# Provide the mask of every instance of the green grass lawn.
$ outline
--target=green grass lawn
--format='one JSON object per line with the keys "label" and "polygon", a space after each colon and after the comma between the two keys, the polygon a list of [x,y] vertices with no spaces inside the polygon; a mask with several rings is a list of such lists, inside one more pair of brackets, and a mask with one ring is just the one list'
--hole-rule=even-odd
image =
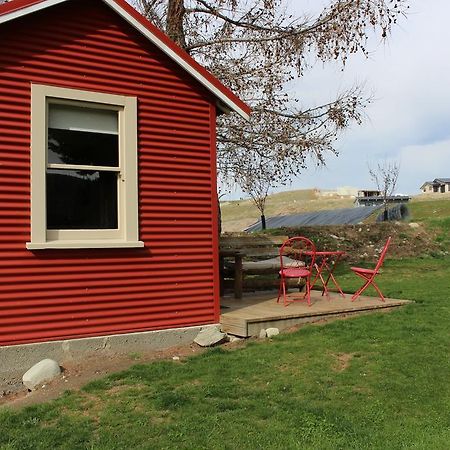
{"label": "green grass lawn", "polygon": [[[78,393],[68,393],[56,401],[16,412],[0,411],[0,449],[113,449],[136,448],[165,449],[448,449],[450,440],[450,367],[449,360],[450,338],[450,258],[387,260],[380,282],[383,292],[390,297],[413,299],[415,303],[390,313],[379,313],[318,325],[303,326],[298,332],[278,336],[271,341],[255,341],[238,350],[215,349],[181,362],[169,361],[137,365],[126,371],[92,383]],[[353,291],[360,283],[350,273],[339,277],[346,290]]]}
{"label": "green grass lawn", "polygon": [[450,197],[441,200],[439,199],[416,201],[411,202],[408,206],[411,216],[411,220],[423,223],[438,233],[437,237],[437,241],[448,248],[450,248]]}

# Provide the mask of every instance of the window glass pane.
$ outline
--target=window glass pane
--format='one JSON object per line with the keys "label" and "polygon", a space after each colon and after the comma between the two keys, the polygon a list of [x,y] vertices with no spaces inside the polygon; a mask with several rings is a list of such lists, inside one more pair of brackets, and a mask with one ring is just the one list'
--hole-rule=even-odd
{"label": "window glass pane", "polygon": [[118,112],[110,109],[98,109],[87,107],[80,107],[62,104],[55,104],[49,103],[49,128],[99,133],[118,134]]}
{"label": "window glass pane", "polygon": [[48,169],[46,178],[47,184],[47,229],[118,229],[117,173],[108,172],[77,170],[62,170]]}
{"label": "window glass pane", "polygon": [[113,167],[118,167],[119,163],[119,150],[118,135],[99,133],[65,130],[48,128],[48,163],[70,164],[83,165],[95,165]]}

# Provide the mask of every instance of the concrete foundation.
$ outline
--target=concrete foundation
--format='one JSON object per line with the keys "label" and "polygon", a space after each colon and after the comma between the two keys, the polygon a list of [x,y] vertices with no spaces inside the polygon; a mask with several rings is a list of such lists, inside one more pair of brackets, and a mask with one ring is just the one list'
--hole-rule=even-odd
{"label": "concrete foundation", "polygon": [[199,332],[203,329],[220,326],[216,324],[182,328],[96,337],[28,344],[0,347],[0,390],[17,382],[28,369],[40,361],[47,358],[53,359],[64,367],[64,362],[81,360],[97,355],[106,356],[121,355],[138,352],[158,351],[178,346],[191,344]]}

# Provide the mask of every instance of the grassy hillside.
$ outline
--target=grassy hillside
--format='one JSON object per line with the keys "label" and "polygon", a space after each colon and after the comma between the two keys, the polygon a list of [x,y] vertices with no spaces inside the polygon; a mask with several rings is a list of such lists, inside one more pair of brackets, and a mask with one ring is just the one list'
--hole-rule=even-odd
{"label": "grassy hillside", "polygon": [[[309,190],[296,190],[274,194],[268,197],[266,205],[266,217],[271,217],[281,215],[295,214],[321,210],[345,208],[354,206],[352,197],[328,196],[321,196],[317,190]],[[241,231],[259,220],[260,214],[254,203],[250,200],[241,200],[237,201],[221,202],[222,222],[223,231]]]}
{"label": "grassy hillside", "polygon": [[[390,253],[398,257],[408,257],[422,255],[442,255],[450,251],[450,195],[438,195],[421,195],[414,197],[408,205],[410,213],[409,220],[404,223],[395,223],[375,224],[374,218],[369,219],[365,226],[355,225],[286,228],[277,230],[271,230],[267,232],[292,236],[297,235],[303,235],[312,239],[321,248],[344,250],[355,259],[372,259],[376,258],[388,235],[393,236],[394,240]],[[272,195],[267,201],[267,217],[329,209],[351,207],[353,203],[351,198],[327,197],[321,197],[317,191],[309,190],[305,191],[293,191]],[[223,231],[239,231],[258,220],[258,211],[249,200],[242,202],[226,202],[222,207]],[[408,222],[417,222],[419,226],[410,226]]]}
{"label": "grassy hillside", "polygon": [[450,249],[450,195],[446,195],[442,198],[442,194],[431,196],[419,196],[412,201],[409,206],[412,221],[424,224],[429,231],[436,235],[436,241],[443,245],[446,248]]}
{"label": "grassy hillside", "polygon": [[[321,196],[318,190],[295,190],[271,195],[267,198],[266,217],[271,217],[280,215],[297,214],[316,211],[343,208],[349,208],[353,206],[353,198],[349,197],[333,196]],[[423,223],[438,233],[443,234],[438,238],[443,241],[449,238],[448,234],[450,230],[450,194],[428,194],[415,196],[408,205],[410,212],[410,221]],[[227,232],[244,230],[248,226],[259,220],[259,212],[251,200],[221,202],[223,232]]]}

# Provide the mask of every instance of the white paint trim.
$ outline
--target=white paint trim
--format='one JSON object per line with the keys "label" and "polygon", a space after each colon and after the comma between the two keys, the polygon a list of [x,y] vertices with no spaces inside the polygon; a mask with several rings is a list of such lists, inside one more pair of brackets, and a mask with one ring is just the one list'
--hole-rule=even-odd
{"label": "white paint trim", "polygon": [[133,242],[131,241],[109,240],[102,240],[92,239],[94,240],[78,241],[74,240],[36,242],[30,242],[25,245],[28,250],[53,249],[72,249],[95,248],[142,248],[145,244],[141,241],[137,241]]}
{"label": "white paint trim", "polygon": [[49,163],[46,168],[53,169],[78,170],[84,170],[101,171],[118,172],[120,171],[119,167],[113,166],[103,166],[81,165],[76,165],[56,163]]}
{"label": "white paint trim", "polygon": [[[32,84],[31,89],[31,227],[31,241],[25,245],[28,250],[51,248],[95,248],[118,247],[143,247],[144,243],[139,240],[138,207],[137,125],[137,98],[36,84]],[[113,230],[47,230],[46,195],[47,148],[48,104],[55,101],[60,102],[65,100],[69,103],[82,102],[77,104],[87,108],[100,106],[104,108],[110,107],[119,111],[119,168],[99,168],[118,173],[118,228]],[[57,164],[63,168],[73,166]]]}
{"label": "white paint trim", "polygon": [[[141,24],[133,17],[113,0],[101,0],[115,11],[125,20],[142,34],[161,50],[170,58],[185,70],[199,82],[218,99],[217,106],[227,112],[225,108],[221,107],[221,103],[237,113],[242,117],[248,121],[249,115],[201,74],[190,65],[186,60],[181,57],[156,36],[147,28]],[[15,11],[0,16],[0,24],[4,23],[37,11],[65,2],[66,0],[49,0]]]}
{"label": "white paint trim", "polygon": [[1,16],[0,17],[0,24],[4,23],[21,17],[41,10],[58,4],[68,0],[48,0],[14,11],[12,11]]}

